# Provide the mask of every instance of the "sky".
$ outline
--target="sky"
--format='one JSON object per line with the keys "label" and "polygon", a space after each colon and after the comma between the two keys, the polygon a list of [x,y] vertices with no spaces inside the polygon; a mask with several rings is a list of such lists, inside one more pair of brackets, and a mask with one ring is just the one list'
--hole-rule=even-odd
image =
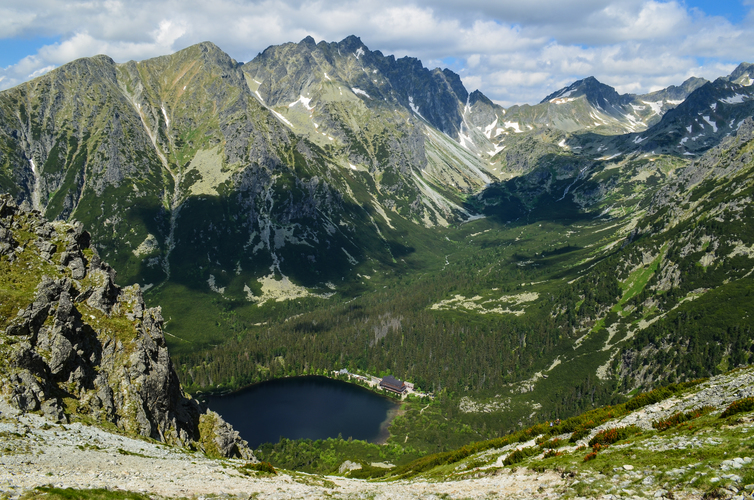
{"label": "sky", "polygon": [[202,41],[212,41],[236,60],[246,63],[270,45],[300,41],[309,34],[318,41],[338,41],[352,34],[360,37],[367,48],[400,57],[408,55],[420,59],[427,68],[447,67],[458,73],[469,91],[477,89],[503,106],[541,101],[546,95],[590,75],[624,93],[644,93],[679,84],[692,75],[712,80],[730,73],[741,61],[754,62],[754,0],[574,0],[379,0],[115,0],[4,0],[0,6],[0,90],[13,87],[80,57],[107,54],[117,62],[143,59],[172,53]]}

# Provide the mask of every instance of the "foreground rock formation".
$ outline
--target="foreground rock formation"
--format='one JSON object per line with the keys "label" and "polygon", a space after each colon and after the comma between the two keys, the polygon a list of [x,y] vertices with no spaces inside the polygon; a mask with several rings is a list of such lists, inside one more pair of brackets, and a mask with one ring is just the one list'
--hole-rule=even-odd
{"label": "foreground rock formation", "polygon": [[214,456],[254,458],[245,441],[216,413],[204,410],[199,403],[184,394],[170,360],[162,329],[163,321],[159,308],[146,308],[138,286],[121,288],[114,284],[115,271],[98,257],[80,223],[50,223],[28,206],[17,206],[8,195],[0,198],[0,396],[21,413],[41,413],[53,422],[66,423],[76,420],[116,428],[127,435],[144,437],[197,449]]}

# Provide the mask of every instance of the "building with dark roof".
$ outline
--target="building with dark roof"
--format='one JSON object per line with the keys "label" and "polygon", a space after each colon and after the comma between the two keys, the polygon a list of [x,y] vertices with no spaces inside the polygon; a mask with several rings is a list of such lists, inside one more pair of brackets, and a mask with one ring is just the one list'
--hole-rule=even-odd
{"label": "building with dark roof", "polygon": [[402,381],[396,378],[391,375],[388,375],[381,379],[379,386],[383,389],[398,394],[404,394],[407,390],[406,384]]}

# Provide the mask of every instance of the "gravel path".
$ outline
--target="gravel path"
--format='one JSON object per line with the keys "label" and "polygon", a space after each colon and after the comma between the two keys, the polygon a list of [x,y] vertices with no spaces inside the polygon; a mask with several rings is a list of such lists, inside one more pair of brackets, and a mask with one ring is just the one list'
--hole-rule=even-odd
{"label": "gravel path", "polygon": [[38,486],[51,485],[67,488],[101,488],[120,489],[172,497],[200,497],[210,495],[279,499],[308,498],[430,498],[447,495],[451,498],[486,498],[498,496],[509,498],[555,498],[567,485],[554,471],[540,474],[524,470],[517,472],[506,471],[496,476],[447,482],[402,481],[387,483],[372,483],[361,480],[294,473],[268,477],[248,477],[237,469],[246,462],[238,460],[211,460],[202,455],[168,447],[157,443],[138,440],[108,433],[97,428],[77,423],[62,425],[52,424],[37,415],[20,415],[0,402],[0,495],[16,498],[23,492]]}

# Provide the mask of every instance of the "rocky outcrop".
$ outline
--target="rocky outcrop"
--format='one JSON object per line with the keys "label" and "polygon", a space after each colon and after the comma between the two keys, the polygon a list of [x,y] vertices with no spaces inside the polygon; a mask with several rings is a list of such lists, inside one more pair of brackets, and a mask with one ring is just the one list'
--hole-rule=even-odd
{"label": "rocky outcrop", "polygon": [[0,273],[6,277],[0,285],[0,302],[4,303],[0,319],[0,370],[3,374],[0,393],[13,406],[24,412],[40,412],[56,422],[81,419],[93,422],[114,424],[128,434],[149,437],[168,443],[192,447],[216,456],[254,458],[245,441],[218,414],[206,410],[197,402],[184,394],[172,364],[162,330],[163,320],[159,308],[146,308],[138,286],[121,288],[114,284],[115,271],[97,256],[81,224],[48,223],[39,213],[19,207],[7,196],[0,196]]}

